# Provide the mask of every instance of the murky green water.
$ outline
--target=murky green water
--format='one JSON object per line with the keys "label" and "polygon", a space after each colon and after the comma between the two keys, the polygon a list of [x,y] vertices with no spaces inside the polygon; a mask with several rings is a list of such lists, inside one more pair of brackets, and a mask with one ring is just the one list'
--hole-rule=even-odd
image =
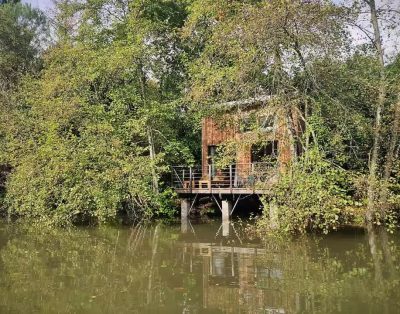
{"label": "murky green water", "polygon": [[181,233],[181,226],[157,224],[132,228],[84,228],[72,231],[31,231],[11,225],[0,224],[0,313],[270,313],[400,313],[399,236],[389,237],[380,232],[369,236],[361,232],[338,233],[324,238],[304,238],[289,242],[280,243],[270,240],[263,244],[245,238],[239,225],[221,226],[219,222],[184,225],[185,233]]}

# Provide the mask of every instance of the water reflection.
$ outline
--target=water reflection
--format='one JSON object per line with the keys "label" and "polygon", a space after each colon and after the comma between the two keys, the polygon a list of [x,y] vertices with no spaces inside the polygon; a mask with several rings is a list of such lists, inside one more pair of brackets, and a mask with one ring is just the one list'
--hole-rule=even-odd
{"label": "water reflection", "polygon": [[275,267],[269,268],[257,262],[258,259],[262,260],[262,258],[266,253],[266,249],[236,247],[232,246],[217,246],[210,244],[195,243],[185,245],[185,250],[190,257],[191,263],[198,263],[202,265],[203,276],[202,281],[203,304],[202,305],[204,309],[222,309],[226,312],[234,313],[238,312],[255,313],[267,311],[269,313],[286,313],[285,309],[281,308],[281,296],[279,290],[274,288],[274,282],[284,279],[281,268]]}
{"label": "water reflection", "polygon": [[246,239],[242,230],[237,224],[205,223],[188,222],[185,228],[180,225],[140,225],[135,228],[113,228],[41,231],[30,230],[0,224],[0,313],[196,313],[396,313],[399,305],[399,239],[382,233],[374,234],[375,249],[370,249],[371,237],[363,232],[339,233],[322,239],[309,237],[287,242],[268,241],[260,243]]}

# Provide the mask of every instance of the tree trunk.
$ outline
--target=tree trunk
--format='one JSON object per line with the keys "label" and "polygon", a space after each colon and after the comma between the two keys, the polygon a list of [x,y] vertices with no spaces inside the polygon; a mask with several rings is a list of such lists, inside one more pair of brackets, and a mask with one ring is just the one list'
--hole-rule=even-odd
{"label": "tree trunk", "polygon": [[380,202],[383,213],[384,213],[387,207],[386,203],[387,203],[388,196],[389,192],[388,188],[388,184],[393,167],[393,164],[395,159],[396,149],[398,142],[399,138],[400,118],[400,94],[399,92],[397,101],[394,106],[394,118],[391,131],[391,137],[388,151],[386,157],[384,168],[384,173],[383,177],[384,185],[382,188]]}
{"label": "tree trunk", "polygon": [[372,259],[374,265],[375,277],[375,281],[376,285],[380,285],[382,281],[382,270],[381,263],[378,250],[377,236],[376,231],[373,226],[372,223],[368,222],[367,225],[367,230],[368,242]]}
{"label": "tree trunk", "polygon": [[275,49],[274,60],[274,84],[275,94],[280,96],[283,106],[282,111],[283,118],[285,119],[286,129],[287,131],[285,135],[285,143],[290,149],[291,160],[296,159],[295,134],[295,129],[293,121],[291,114],[292,109],[288,103],[286,93],[282,92],[285,90],[283,70],[283,66],[282,57],[279,45],[277,45]]}
{"label": "tree trunk", "polygon": [[157,225],[154,230],[154,233],[152,243],[152,254],[150,262],[149,273],[148,281],[147,294],[147,304],[151,304],[152,298],[152,294],[154,275],[155,259],[158,252],[159,232],[159,228],[160,224],[157,224]]}
{"label": "tree trunk", "polygon": [[151,127],[148,127],[147,130],[148,139],[150,158],[152,163],[151,168],[152,166],[152,172],[153,188],[153,192],[157,194],[158,194],[159,190],[158,183],[158,179],[155,168],[155,155],[156,157],[154,142],[153,133]]}
{"label": "tree trunk", "polygon": [[[315,80],[307,65],[306,61],[301,51],[301,47],[298,39],[295,35],[291,34],[287,28],[283,27],[285,34],[293,41],[292,46],[293,44],[293,49],[296,54],[301,65],[305,73],[309,80],[307,80],[307,86],[304,86],[305,91],[307,94],[312,92],[317,89],[317,85]],[[309,110],[309,100],[306,98],[304,101],[304,122],[306,126],[308,124]],[[301,146],[303,151],[309,151],[310,139],[308,134],[305,139],[305,144]],[[297,140],[299,135],[297,131],[295,132]],[[296,109],[301,112],[301,108]],[[306,130],[302,130],[303,133]],[[296,120],[296,124],[298,123]],[[296,152],[296,146],[295,149]]]}
{"label": "tree trunk", "polygon": [[369,167],[368,190],[368,206],[366,216],[366,221],[371,222],[374,217],[375,206],[376,206],[375,202],[378,186],[378,173],[381,136],[382,120],[382,114],[386,93],[386,85],[384,63],[384,55],[376,8],[375,0],[370,0],[366,1],[370,8],[371,16],[371,21],[374,32],[374,41],[377,59],[379,63],[380,69],[379,94],[376,107],[375,120],[373,139],[373,144]]}
{"label": "tree trunk", "polygon": [[385,270],[392,280],[394,277],[396,272],[395,271],[395,266],[393,262],[393,258],[389,242],[388,234],[385,228],[383,226],[379,231],[379,235],[381,242],[383,256],[385,259]]}
{"label": "tree trunk", "polygon": [[[152,181],[152,185],[153,191],[156,195],[159,192],[158,179],[155,167],[155,157],[156,157],[154,141],[153,132],[151,126],[147,126],[147,136],[148,140],[149,154],[151,161]],[[146,95],[146,79],[145,74],[143,70],[143,66],[141,64],[139,67],[140,74],[141,92],[141,94],[142,100],[144,104],[145,106],[147,102]]]}

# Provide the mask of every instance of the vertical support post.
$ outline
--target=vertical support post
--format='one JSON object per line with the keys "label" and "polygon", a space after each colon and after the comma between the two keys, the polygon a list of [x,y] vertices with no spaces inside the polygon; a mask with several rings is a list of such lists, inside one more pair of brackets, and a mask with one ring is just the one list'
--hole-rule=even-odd
{"label": "vertical support post", "polygon": [[192,179],[193,181],[192,167],[190,167],[189,170],[189,180],[190,194],[192,194]]}
{"label": "vertical support post", "polygon": [[185,188],[185,169],[183,169],[182,172],[182,186],[183,184],[182,188]]}
{"label": "vertical support post", "polygon": [[188,233],[189,229],[189,218],[187,217],[185,218],[181,218],[181,233]]}
{"label": "vertical support post", "polygon": [[222,200],[222,235],[226,237],[227,236],[229,236],[230,218],[230,214],[232,210],[232,202],[229,200],[228,200],[224,199],[226,200]]}
{"label": "vertical support post", "polygon": [[229,200],[222,200],[222,220],[225,221],[229,221],[230,217],[230,214],[232,210],[232,202]]}
{"label": "vertical support post", "polygon": [[232,165],[230,165],[229,168],[229,182],[230,192],[232,195],[232,191],[233,181],[232,183],[233,178]]}
{"label": "vertical support post", "polygon": [[188,231],[188,219],[190,207],[191,206],[190,201],[189,199],[181,199],[181,232],[183,233],[187,233]]}
{"label": "vertical support post", "polygon": [[252,183],[251,181],[252,185],[251,188],[253,189],[253,193],[254,193],[255,185],[255,176],[254,167],[254,163],[251,163],[251,171]]}
{"label": "vertical support post", "polygon": [[234,277],[235,277],[235,273],[234,264],[235,266],[234,259],[234,248],[232,245],[231,250],[231,276]]}
{"label": "vertical support post", "polygon": [[212,191],[212,186],[211,188],[212,181],[212,177],[211,179],[212,174],[212,170],[211,165],[208,165],[209,169],[208,168],[209,176],[209,192],[211,195]]}
{"label": "vertical support post", "polygon": [[224,220],[226,221],[222,221],[222,236],[225,237],[229,237],[230,229],[230,221],[228,220]]}
{"label": "vertical support post", "polygon": [[187,218],[189,216],[189,212],[191,205],[190,200],[187,198],[183,199],[181,199],[181,218]]}

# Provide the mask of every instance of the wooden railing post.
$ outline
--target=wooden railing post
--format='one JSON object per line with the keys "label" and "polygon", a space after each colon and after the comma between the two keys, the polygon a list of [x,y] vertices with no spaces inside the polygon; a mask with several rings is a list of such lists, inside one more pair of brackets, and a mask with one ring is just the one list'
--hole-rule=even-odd
{"label": "wooden railing post", "polygon": [[232,182],[233,184],[232,180],[233,176],[232,173],[233,175],[232,170],[232,165],[230,165],[229,168],[229,180],[230,192],[232,195],[232,184],[233,186]]}
{"label": "wooden railing post", "polygon": [[251,163],[251,169],[252,185],[253,191],[254,193],[255,181],[255,176],[254,167],[254,163]]}
{"label": "wooden railing post", "polygon": [[208,165],[209,169],[208,168],[209,176],[209,191],[211,195],[212,189],[211,185],[212,183],[212,177],[211,179],[212,174],[212,170],[211,165]]}
{"label": "wooden railing post", "polygon": [[192,193],[192,182],[193,176],[192,171],[192,167],[190,167],[189,170],[189,178],[190,182],[189,180],[190,193]]}

